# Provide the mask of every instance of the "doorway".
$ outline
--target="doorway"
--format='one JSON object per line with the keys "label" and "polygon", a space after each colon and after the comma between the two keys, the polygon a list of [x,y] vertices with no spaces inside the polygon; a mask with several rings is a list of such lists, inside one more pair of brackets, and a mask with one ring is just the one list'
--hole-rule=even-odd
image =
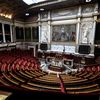
{"label": "doorway", "polygon": [[97,56],[100,56],[100,22],[97,22],[96,24],[96,28],[95,35],[94,44],[98,46],[95,46],[94,54]]}
{"label": "doorway", "polygon": [[95,42],[94,40],[95,44],[100,44],[100,22],[97,22],[96,25],[95,38]]}
{"label": "doorway", "polygon": [[28,46],[28,50],[31,52],[29,53],[35,57],[36,56],[35,47],[36,46]]}

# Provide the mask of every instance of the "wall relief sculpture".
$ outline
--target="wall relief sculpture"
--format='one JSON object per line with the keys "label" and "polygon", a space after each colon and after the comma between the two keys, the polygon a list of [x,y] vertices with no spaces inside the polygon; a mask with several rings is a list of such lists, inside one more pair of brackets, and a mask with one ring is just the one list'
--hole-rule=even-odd
{"label": "wall relief sculpture", "polygon": [[47,34],[49,34],[48,31],[48,24],[46,23],[47,24],[42,24],[41,29],[41,35],[40,39],[41,37],[41,42],[48,42],[49,38],[48,40],[49,36],[48,38],[49,35]]}
{"label": "wall relief sculpture", "polygon": [[89,5],[83,5],[82,8],[82,14],[86,13],[90,13],[94,12],[94,8],[95,8],[93,4]]}
{"label": "wall relief sculpture", "polygon": [[48,17],[48,12],[42,12],[41,15],[41,19],[47,19]]}
{"label": "wall relief sculpture", "polygon": [[75,24],[72,24],[68,25],[58,25],[52,26],[52,42],[75,42],[76,38],[76,25]]}
{"label": "wall relief sculpture", "polygon": [[81,43],[90,43],[91,33],[92,35],[93,29],[93,22],[82,22],[81,25],[80,31],[81,39]]}
{"label": "wall relief sculpture", "polygon": [[67,16],[77,15],[78,13],[78,7],[74,8],[72,6],[69,10],[69,8],[57,10],[55,10],[51,12],[51,16],[52,18],[56,17]]}

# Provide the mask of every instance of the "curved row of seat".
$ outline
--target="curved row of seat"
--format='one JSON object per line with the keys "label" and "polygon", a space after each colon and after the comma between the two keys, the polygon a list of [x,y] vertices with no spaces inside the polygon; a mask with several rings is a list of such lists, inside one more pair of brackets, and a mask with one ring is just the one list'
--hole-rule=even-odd
{"label": "curved row of seat", "polygon": [[[32,57],[31,56],[27,54],[27,56],[21,54],[15,53],[18,55],[16,56],[12,54],[10,58],[9,59],[13,57],[15,59],[11,60],[10,60],[9,64],[5,62],[0,62],[0,84],[1,84],[7,87],[12,88],[10,87],[15,87],[15,89],[22,89],[32,91],[48,91],[57,92],[61,92],[62,88],[61,83],[62,82],[61,79],[63,80],[63,84],[65,89],[65,93],[68,94],[100,94],[100,71],[92,71],[93,67],[98,68],[100,67],[100,65],[89,67],[91,69],[91,71],[86,70],[88,67],[85,67],[85,70],[83,70],[76,72],[78,73],[70,74],[60,74],[61,80],[58,75],[51,73],[44,72],[40,69],[38,60],[36,58]],[[6,58],[8,59],[6,53]],[[3,56],[2,59],[3,61]],[[9,52],[8,50],[7,52]],[[9,58],[9,55],[8,56]]]}

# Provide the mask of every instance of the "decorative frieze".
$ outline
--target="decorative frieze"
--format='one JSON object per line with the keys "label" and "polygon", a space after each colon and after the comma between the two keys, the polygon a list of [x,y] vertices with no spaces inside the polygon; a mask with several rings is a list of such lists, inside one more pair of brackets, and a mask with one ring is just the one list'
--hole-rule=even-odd
{"label": "decorative frieze", "polygon": [[73,7],[71,8],[62,9],[58,10],[55,10],[51,12],[51,18],[64,16],[68,16],[77,15],[78,13],[78,7]]}

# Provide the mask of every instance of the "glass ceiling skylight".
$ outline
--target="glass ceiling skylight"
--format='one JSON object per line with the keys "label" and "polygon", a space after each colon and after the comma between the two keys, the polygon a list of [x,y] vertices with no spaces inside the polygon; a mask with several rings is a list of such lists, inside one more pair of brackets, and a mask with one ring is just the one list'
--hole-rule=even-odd
{"label": "glass ceiling skylight", "polygon": [[47,1],[45,0],[23,0],[25,3],[29,5],[32,4],[44,1]]}

